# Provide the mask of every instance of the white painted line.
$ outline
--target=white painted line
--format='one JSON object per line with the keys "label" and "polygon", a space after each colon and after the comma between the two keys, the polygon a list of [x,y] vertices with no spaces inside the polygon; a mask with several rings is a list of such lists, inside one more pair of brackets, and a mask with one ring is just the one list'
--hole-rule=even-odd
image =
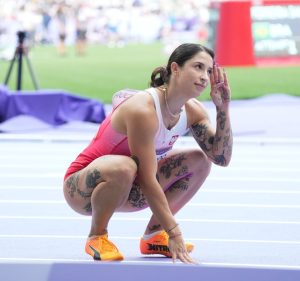
{"label": "white painted line", "polygon": [[[295,209],[299,209],[300,205],[287,205],[265,204],[241,204],[219,203],[187,203],[186,207],[187,206],[192,207],[212,207],[217,208],[215,207],[236,208],[278,208]],[[0,204],[64,204],[68,205],[67,204],[65,200],[20,200],[2,199],[4,200],[0,200]]]}
{"label": "white painted line", "polygon": [[[300,194],[300,187],[298,192],[298,190],[286,190],[286,188],[283,190],[261,189],[243,189],[243,186],[238,189],[228,189],[225,187],[221,189],[212,187],[206,187],[208,188],[203,188],[199,191],[202,193],[241,193],[262,194]],[[21,185],[2,185],[1,187],[0,185],[0,190],[50,190],[55,191],[62,190],[62,185],[45,186],[39,185],[35,186],[29,185],[31,186]]]}
{"label": "white painted line", "polygon": [[23,173],[17,172],[19,173],[6,173],[1,175],[1,178],[14,178],[12,179],[19,178],[63,178],[64,174],[65,173]]}
{"label": "white painted line", "polygon": [[[180,222],[184,222],[207,223],[224,223],[235,224],[233,223],[242,224],[273,224],[294,225],[300,225],[300,221],[288,221],[256,220],[243,220],[209,219],[195,219],[181,218],[183,219],[178,218],[177,221]],[[0,216],[0,220],[4,220],[8,219],[13,220],[13,219],[36,220],[81,220],[83,221],[90,220],[90,216]],[[132,218],[126,217],[112,217],[112,221],[148,221],[148,218],[130,217]]]}
{"label": "white painted line", "polygon": [[[231,267],[248,268],[283,269],[299,270],[300,266],[293,265],[277,264],[266,264],[258,263],[260,264],[250,263],[233,263],[203,262],[199,262],[199,264],[192,266],[197,266],[202,267],[200,266],[217,267]],[[0,261],[5,262],[10,262],[14,263],[18,262],[33,263],[55,263],[59,262],[66,263],[97,263],[91,259],[77,259],[59,258],[53,259],[55,258],[28,258],[6,257],[0,257]],[[153,264],[159,265],[168,264],[173,264],[172,260],[163,258],[156,261],[144,260],[126,260],[119,262],[112,262],[110,263],[127,264],[142,264],[146,265]],[[176,261],[180,264],[182,262]]]}
{"label": "white painted line", "polygon": [[223,267],[233,267],[252,268],[260,268],[284,269],[299,270],[300,268],[300,266],[296,265],[287,265],[277,264],[279,265],[273,264],[262,264],[240,263],[220,263],[206,262],[202,262],[204,263],[200,263],[200,265]]}
{"label": "white painted line", "polygon": [[[249,167],[247,166],[243,167],[230,165],[227,169],[224,169],[224,167],[220,167],[216,166],[214,167],[212,172],[214,173],[221,172],[228,173],[228,171],[233,171],[262,172],[286,172],[291,173],[300,172],[300,168],[296,168],[292,167],[288,168],[281,167],[274,167],[270,168],[264,167]],[[24,164],[18,163],[13,163],[7,164],[9,163],[0,163],[0,168],[5,169],[24,169],[28,170],[31,169],[36,170],[38,169],[40,173],[42,169],[46,171],[50,169],[55,170],[59,170],[66,169],[70,161],[74,159],[70,159],[69,161],[63,161],[67,164],[63,165],[61,163],[59,164],[53,163],[52,165],[44,166],[37,166],[36,164],[32,163],[28,164],[28,163]],[[300,161],[297,162],[300,163]]]}
{"label": "white painted line", "polygon": [[0,186],[0,190],[14,190],[12,189],[21,190],[53,190],[57,191],[58,190],[62,190],[62,183],[61,186],[57,185],[53,186],[41,186],[43,185],[33,186],[19,185],[15,186],[5,185]]}
{"label": "white painted line", "polygon": [[[213,172],[221,172],[228,173],[228,171],[237,171],[256,172],[281,172],[279,173],[286,172],[292,173],[296,172],[300,172],[300,169],[298,168],[293,167],[287,168],[283,168],[282,166],[269,168],[265,167],[250,167],[246,166],[242,167],[229,166],[225,169],[222,167],[217,166],[213,168]],[[300,164],[300,161],[298,161],[299,162]]]}
{"label": "white painted line", "polygon": [[86,263],[95,263],[95,261],[91,259],[73,259],[59,258],[53,259],[55,258],[27,258],[9,257],[0,257],[0,261],[5,262],[10,262],[14,263],[18,262],[33,263],[31,262],[39,263],[60,262],[79,263],[83,262]]}
{"label": "white painted line", "polygon": [[65,200],[0,200],[0,204],[67,204]]}
{"label": "white painted line", "polygon": [[3,169],[24,169],[28,170],[30,169],[37,170],[37,168],[40,173],[42,170],[57,169],[57,170],[66,169],[69,162],[67,161],[63,161],[67,164],[66,165],[62,165],[60,161],[60,165],[56,165],[56,163],[54,163],[51,165],[39,166],[35,164],[37,163],[23,164],[20,163],[16,164],[0,164],[0,168]]}
{"label": "white painted line", "polygon": [[[97,126],[95,126],[95,132],[91,128],[91,132],[87,132],[83,134],[74,133],[70,134],[53,134],[49,133],[37,134],[28,133],[20,134],[7,133],[5,134],[0,134],[0,140],[2,141],[19,140],[17,141],[24,140],[36,140],[46,142],[58,141],[74,143],[83,142],[89,142],[91,138],[95,133],[97,130]],[[271,137],[244,137],[234,136],[234,144],[253,144],[257,145],[268,144],[300,144],[300,138],[293,138]],[[197,145],[193,137],[189,136],[180,137],[176,143],[176,145]]]}
{"label": "white painted line", "polygon": [[[274,240],[260,240],[238,239],[232,239],[214,238],[216,239],[208,238],[192,238],[188,237],[184,239],[187,241],[214,242],[229,243],[242,243],[265,244],[279,244],[296,245],[300,245],[300,241],[296,241]],[[79,235],[24,235],[4,234],[0,234],[0,238],[8,238],[10,239],[14,238],[27,239],[35,239],[37,238],[44,239],[87,239],[87,236]],[[118,240],[132,240],[139,241],[141,237],[135,236],[137,237],[131,236],[110,236],[111,239]]]}
{"label": "white painted line", "polygon": [[299,209],[300,207],[300,205],[289,205],[263,204],[231,204],[223,203],[225,204],[219,203],[188,203],[187,206],[196,207],[216,207],[235,208],[278,208],[295,209]]}
{"label": "white painted line", "polygon": [[204,188],[199,192],[212,193],[239,193],[264,194],[300,194],[300,188],[299,191],[289,190],[269,190],[271,189],[265,190],[246,189],[245,190],[241,189],[226,189],[226,186],[224,189],[210,188]]}
{"label": "white painted line", "polygon": [[[208,177],[207,181],[220,181],[225,182],[232,181],[236,182],[237,181],[258,182],[300,182],[300,178],[298,179],[275,177],[269,178],[271,177],[233,177],[227,176],[229,177],[223,177],[219,176],[217,177]],[[64,175],[64,173],[44,173],[40,174],[22,173],[6,173],[2,175],[1,174],[1,178],[35,178],[33,179],[42,178],[53,178],[62,179]]]}
{"label": "white painted line", "polygon": [[300,182],[300,178],[298,179],[285,178],[277,177],[271,177],[273,178],[267,177],[219,177],[221,176],[215,177],[210,177],[210,175],[207,179],[207,181],[238,181],[257,182]]}

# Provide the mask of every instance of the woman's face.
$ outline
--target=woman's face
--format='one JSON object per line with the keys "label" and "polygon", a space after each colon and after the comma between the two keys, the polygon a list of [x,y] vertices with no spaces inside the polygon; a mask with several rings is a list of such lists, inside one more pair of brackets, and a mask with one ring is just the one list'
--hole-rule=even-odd
{"label": "woman's face", "polygon": [[211,56],[207,53],[203,51],[197,53],[194,57],[187,61],[185,63],[182,67],[178,67],[177,80],[178,86],[188,92],[192,97],[196,97],[200,95],[205,89],[208,85],[210,80],[210,75],[212,72],[213,64],[213,60]]}

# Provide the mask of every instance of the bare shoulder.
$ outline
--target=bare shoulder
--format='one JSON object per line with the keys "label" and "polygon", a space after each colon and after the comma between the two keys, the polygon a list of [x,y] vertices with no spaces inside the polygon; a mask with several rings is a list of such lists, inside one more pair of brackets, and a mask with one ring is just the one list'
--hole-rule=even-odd
{"label": "bare shoulder", "polygon": [[137,133],[138,132],[147,128],[147,132],[156,132],[158,124],[158,121],[156,116],[156,112],[153,100],[149,94],[145,92],[139,92],[130,98],[119,107],[117,115],[120,122],[124,124],[126,128],[132,127],[136,128]]}
{"label": "bare shoulder", "polygon": [[196,123],[209,120],[209,115],[206,108],[205,107],[200,101],[194,98],[192,99],[190,99],[185,105],[189,126],[190,126]]}
{"label": "bare shoulder", "polygon": [[155,114],[155,108],[153,100],[149,94],[145,92],[139,92],[133,96],[121,105],[122,111],[126,112],[127,115],[131,115],[138,116],[143,117],[141,116],[147,117],[152,116],[150,115]]}

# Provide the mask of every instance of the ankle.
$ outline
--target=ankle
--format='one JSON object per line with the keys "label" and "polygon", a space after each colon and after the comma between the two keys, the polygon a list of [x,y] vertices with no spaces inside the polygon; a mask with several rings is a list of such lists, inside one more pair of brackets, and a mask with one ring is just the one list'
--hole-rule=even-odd
{"label": "ankle", "polygon": [[107,230],[105,228],[105,230],[94,232],[91,231],[88,236],[88,238],[93,238],[106,235],[108,234]]}
{"label": "ankle", "polygon": [[146,234],[146,232],[143,236],[143,239],[146,240],[147,240],[153,237],[161,232],[161,230],[158,231],[157,231],[150,233]]}

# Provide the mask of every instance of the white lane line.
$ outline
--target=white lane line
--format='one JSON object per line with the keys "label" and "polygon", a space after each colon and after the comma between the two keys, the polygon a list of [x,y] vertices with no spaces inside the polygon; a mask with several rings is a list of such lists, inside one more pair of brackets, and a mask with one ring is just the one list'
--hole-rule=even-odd
{"label": "white lane line", "polygon": [[[269,168],[263,167],[246,167],[248,166],[242,167],[238,167],[230,166],[226,169],[223,168],[225,167],[221,167],[215,166],[212,172],[221,172],[228,173],[228,171],[234,171],[259,172],[300,172],[300,169],[298,168],[290,167],[292,168],[274,167]],[[300,164],[300,161],[299,162]]]}
{"label": "white lane line", "polygon": [[[192,207],[214,207],[239,208],[278,208],[295,209],[299,209],[300,205],[293,205],[287,204],[289,205],[263,204],[244,204],[216,203],[187,203],[186,207],[187,206]],[[5,200],[0,200],[0,204],[66,204],[66,200],[12,200],[9,199]]]}
{"label": "white lane line", "polygon": [[[230,166],[225,170],[221,167],[215,166],[212,172],[213,173],[221,172],[228,173],[228,171],[232,171],[261,172],[287,172],[289,173],[300,172],[300,168],[296,168],[292,167],[288,168],[284,167],[273,167],[269,168],[263,167],[240,167]],[[44,166],[37,167],[37,165],[32,163],[30,164],[26,163],[22,164],[18,163],[9,163],[11,164],[5,163],[0,164],[0,168],[5,169],[19,169],[34,170],[40,172],[44,170],[45,172],[50,169],[59,171],[63,169],[64,170],[66,169],[69,162],[65,161],[66,165],[62,165],[61,163],[57,165],[55,164],[47,166],[48,167]]]}
{"label": "white lane line", "polygon": [[289,205],[263,204],[240,204],[214,203],[188,203],[187,206],[196,207],[217,207],[236,208],[278,208],[295,209],[299,209],[300,207],[300,205],[293,205],[287,204]]}
{"label": "white lane line", "polygon": [[[300,241],[296,241],[274,240],[260,240],[238,239],[234,239],[212,238],[190,238],[188,237],[184,239],[187,241],[214,242],[237,243],[243,243],[266,244],[279,244],[296,245],[300,245]],[[10,238],[31,239],[39,238],[44,239],[82,239],[86,240],[87,236],[81,235],[35,235],[37,234],[31,235],[24,235],[16,234],[18,235],[10,234],[0,234],[0,238],[7,238],[12,239]],[[139,241],[141,237],[135,236],[137,237],[131,236],[110,236],[111,239],[118,240],[132,240]]]}
{"label": "white lane line", "polygon": [[286,269],[299,270],[300,268],[300,266],[296,265],[287,265],[277,264],[279,265],[271,264],[258,264],[252,263],[254,264],[248,263],[220,263],[206,262],[202,262],[204,263],[200,263],[200,265],[210,266],[215,267],[213,266],[222,267],[232,267],[259,268],[263,268],[282,269]]}
{"label": "white lane line", "polygon": [[300,177],[299,179],[295,179],[278,177],[223,177],[217,176],[219,177],[209,177],[208,176],[207,181],[239,181],[256,182],[300,182]]}
{"label": "white lane line", "polygon": [[[208,177],[207,181],[237,181],[258,182],[300,182],[300,178],[298,179],[286,178],[278,177],[260,177],[256,178],[252,177],[223,177],[220,176],[216,177]],[[36,179],[39,178],[53,178],[62,179],[64,175],[63,173],[43,173],[39,174],[21,173],[6,173],[2,175],[1,174],[1,178],[14,178],[12,179],[21,178],[32,178]]]}
{"label": "white lane line", "polygon": [[[241,193],[262,194],[300,194],[300,187],[298,192],[298,190],[283,190],[261,189],[243,189],[243,186],[239,189],[226,189],[226,187],[222,188],[222,189],[210,187],[206,188],[204,188],[199,192],[204,193]],[[55,191],[62,190],[62,186],[57,185],[51,186],[42,186],[40,185],[36,186],[16,185],[18,186],[2,185],[4,186],[0,186],[0,190],[42,190],[40,191],[46,190],[50,190]]]}
{"label": "white lane line", "polygon": [[66,201],[64,200],[0,200],[0,204],[66,204]]}
{"label": "white lane line", "polygon": [[256,194],[254,193],[261,194],[300,194],[300,188],[299,191],[290,190],[264,190],[244,189],[246,190],[238,189],[229,189],[223,188],[225,189],[209,188],[205,188],[201,190],[201,192],[212,193],[249,193]]}
{"label": "white lane line", "polygon": [[10,178],[14,179],[19,178],[55,178],[63,178],[64,174],[65,173],[23,173],[17,172],[19,173],[6,173],[1,175],[1,178]]}
{"label": "white lane line", "polygon": [[53,186],[44,186],[40,185],[36,186],[16,185],[17,186],[4,185],[0,186],[0,190],[14,190],[12,189],[21,190],[52,190],[56,191],[58,190],[62,190],[62,183],[61,186],[57,185]]}
{"label": "white lane line", "polygon": [[[182,218],[178,218],[177,221],[180,222],[184,222],[207,223],[213,223],[246,224],[274,224],[295,225],[300,225],[300,221],[289,221],[257,220],[237,220],[215,219],[198,219]],[[90,220],[90,217],[80,216],[0,216],[0,220],[4,220],[8,219],[11,220],[15,219],[34,220],[81,220],[83,221]],[[148,221],[148,218],[130,217],[112,217],[112,221]]]}
{"label": "white lane line", "polygon": [[[293,265],[279,264],[266,264],[258,263],[260,264],[252,263],[230,263],[208,262],[199,262],[198,266],[219,267],[231,267],[248,268],[283,269],[287,269],[296,270],[300,269],[300,266]],[[95,264],[95,261],[91,259],[79,259],[57,258],[26,258],[28,257],[23,258],[11,257],[0,257],[0,261],[6,262],[10,262],[15,263],[15,262],[36,263],[51,263],[55,262],[55,263],[59,262],[66,263],[91,263]],[[152,264],[158,265],[169,264],[173,264],[171,259],[166,261],[166,259],[159,259],[158,261],[142,260],[126,260],[119,262],[111,262],[111,264],[117,263],[118,264],[143,264],[147,265]],[[178,263],[182,263],[179,260]]]}

